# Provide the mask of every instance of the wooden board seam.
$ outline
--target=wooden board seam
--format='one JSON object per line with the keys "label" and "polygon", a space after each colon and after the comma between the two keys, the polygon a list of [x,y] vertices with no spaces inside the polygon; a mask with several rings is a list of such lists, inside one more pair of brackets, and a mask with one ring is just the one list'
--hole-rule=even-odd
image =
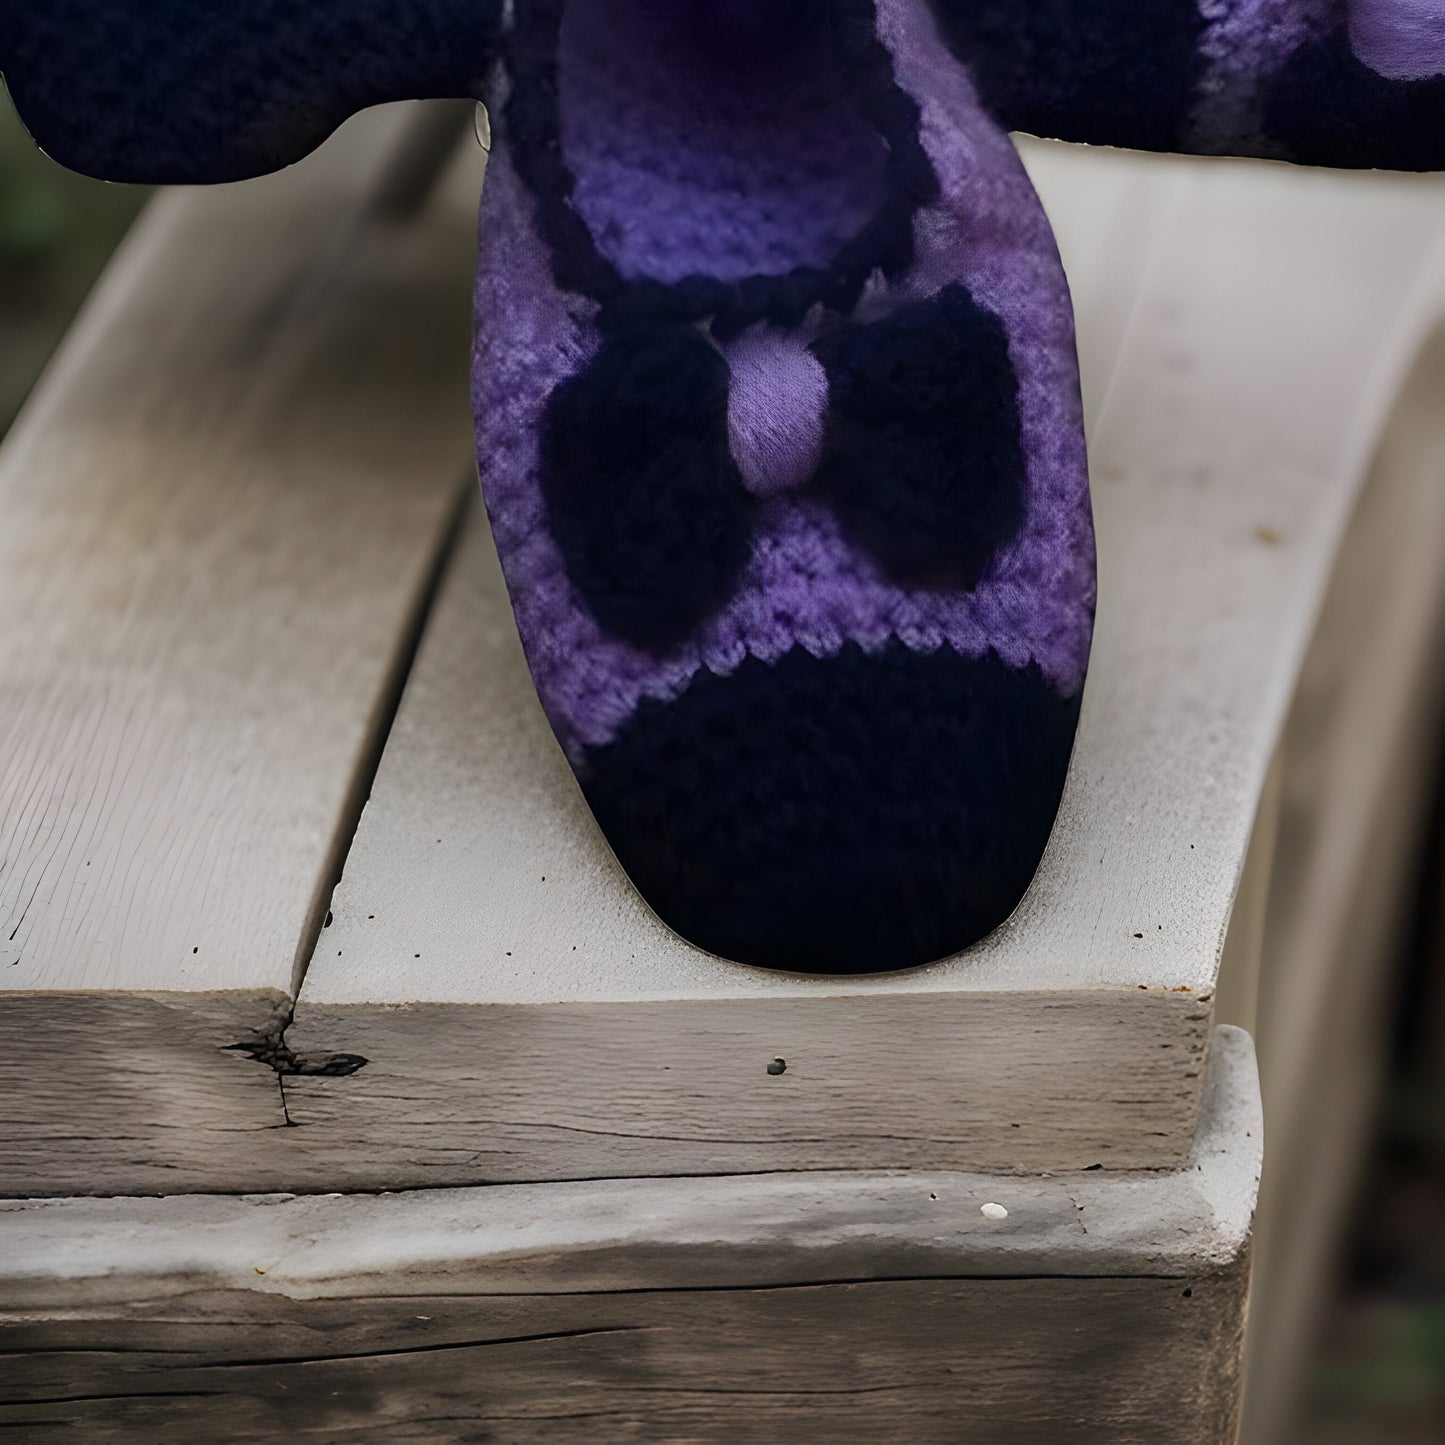
{"label": "wooden board seam", "polygon": [[[379,695],[346,797],[340,810],[306,923],[300,935],[292,966],[293,1009],[321,934],[330,918],[331,897],[341,877],[426,630],[478,489],[474,471],[460,475],[451,511],[440,530],[426,574],[400,630],[395,650],[388,667],[385,686]],[[290,1013],[281,1028],[282,1035],[290,1022]]]}

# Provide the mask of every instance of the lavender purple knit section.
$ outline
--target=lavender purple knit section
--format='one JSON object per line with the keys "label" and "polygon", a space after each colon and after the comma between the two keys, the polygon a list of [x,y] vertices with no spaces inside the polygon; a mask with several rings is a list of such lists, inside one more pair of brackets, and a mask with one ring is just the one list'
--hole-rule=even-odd
{"label": "lavender purple knit section", "polygon": [[538,474],[538,444],[544,405],[555,386],[583,366],[595,350],[593,301],[559,293],[533,222],[533,204],[510,164],[506,134],[498,132],[483,198],[473,390],[484,493],[538,695],[571,757],[612,740],[644,697],[666,700],[679,694],[701,667],[726,676],[750,656],[771,663],[799,644],[818,657],[833,656],[849,640],[876,649],[895,637],[917,651],[947,644],[974,658],[993,648],[1011,667],[1036,662],[1047,681],[1067,696],[1082,686],[1092,627],[1094,563],[1084,443],[1069,297],[1051,231],[1011,143],[980,110],[966,76],[938,38],[925,0],[878,0],[880,35],[894,56],[897,81],[921,106],[923,142],[941,183],[940,199],[916,217],[916,264],[895,286],[876,273],[854,316],[863,322],[959,281],[1005,322],[1018,383],[1023,442],[1029,470],[1027,515],[1019,533],[973,593],[909,589],[886,580],[874,562],[845,539],[833,514],[813,497],[784,492],[761,503],[751,563],[733,600],[681,647],[661,658],[606,635],[574,593],[546,524]]}
{"label": "lavender purple knit section", "polygon": [[944,641],[970,656],[992,649],[1011,667],[1036,662],[1046,679],[1067,696],[1082,688],[1092,635],[1095,588],[1095,552],[1072,304],[1051,226],[1012,143],[981,109],[965,73],[950,57],[922,0],[878,0],[880,36],[894,57],[896,77],[921,108],[923,143],[941,184],[941,201],[919,215],[916,227],[917,263],[904,288],[923,297],[958,279],[968,285],[976,300],[1003,319],[1018,383],[1024,451],[1028,466],[1028,515],[1018,539],[999,556],[989,578],[974,592],[936,599],[937,613],[897,633],[910,646],[930,647]]}
{"label": "lavender purple knit section", "polygon": [[674,283],[696,273],[734,281],[753,274],[784,274],[797,265],[823,266],[873,215],[883,197],[886,148],[824,66],[809,65],[806,53],[777,56],[765,44],[748,56],[699,57],[706,33],[682,11],[614,0],[570,0],[561,29],[559,79],[562,142],[577,180],[572,200],[601,250],[624,275]]}
{"label": "lavender purple knit section", "polygon": [[1445,0],[1349,0],[1349,35],[1355,55],[1383,77],[1399,80],[1414,80],[1445,73]]}
{"label": "lavender purple knit section", "polygon": [[807,330],[789,334],[760,322],[725,350],[731,373],[729,392],[729,446],[745,487],[757,497],[773,496],[806,484],[815,473],[824,445],[828,384],[825,370],[808,346]]}

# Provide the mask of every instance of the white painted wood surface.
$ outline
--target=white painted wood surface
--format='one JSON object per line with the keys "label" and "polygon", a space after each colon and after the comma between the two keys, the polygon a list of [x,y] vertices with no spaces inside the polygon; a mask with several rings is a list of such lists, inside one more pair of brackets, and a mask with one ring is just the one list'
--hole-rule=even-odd
{"label": "white painted wood surface", "polygon": [[395,110],[360,117],[312,160],[277,177],[236,187],[161,195],[145,213],[6,442],[0,461],[0,1087],[0,1190],[149,1188],[206,1183],[217,1158],[285,1123],[273,1076],[228,1047],[284,1022],[345,848],[430,579],[464,493],[471,449],[464,380],[475,188],[460,177],[422,217],[374,217],[366,207],[410,121]]}
{"label": "white painted wood surface", "polygon": [[1216,1443],[1229,1437],[1239,1400],[1238,1351],[1262,1135],[1256,1070],[1248,1035],[1224,1028],[1215,1043],[1192,1157],[1178,1173],[1086,1173],[1027,1179],[943,1173],[783,1175],[444,1190],[376,1196],[50,1200],[0,1204],[0,1349],[13,1350],[0,1392],[0,1424],[19,1429],[67,1428],[90,1439],[143,1440],[158,1430],[237,1442],[310,1432],[329,1439],[528,1440],[732,1440],[742,1431],[763,1439],[955,1441],[963,1418],[981,1440]]}
{"label": "white painted wood surface", "polygon": [[1041,873],[1015,919],[973,951],[911,974],[828,981],[746,969],[705,955],[665,930],[626,882],[589,817],[536,709],[486,542],[473,530],[448,576],[286,1038],[303,1057],[341,1051],[368,1059],[353,1076],[282,1081],[314,1188],[831,1167],[1034,1169],[1172,1166],[1188,1151],[1220,957],[1247,845],[1325,587],[1396,389],[1443,304],[1445,189],[1437,179],[1328,175],[1271,166],[1180,162],[1031,145],[1028,154],[1057,227],[1078,304],[1101,552],[1100,624],[1069,791]]}

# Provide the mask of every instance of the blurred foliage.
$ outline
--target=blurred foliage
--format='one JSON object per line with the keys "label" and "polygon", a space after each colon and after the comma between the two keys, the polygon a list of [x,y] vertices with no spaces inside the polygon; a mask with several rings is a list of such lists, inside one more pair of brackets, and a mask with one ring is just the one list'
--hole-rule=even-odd
{"label": "blurred foliage", "polygon": [[1310,1445],[1338,1440],[1360,1445],[1388,1442],[1392,1445],[1436,1445],[1445,1434],[1445,1307],[1438,1303],[1376,1298],[1355,1301],[1338,1312],[1327,1333],[1325,1348],[1315,1374],[1312,1411],[1316,1426],[1309,1434]]}
{"label": "blurred foliage", "polygon": [[43,366],[146,197],[145,189],[110,185],[69,173],[43,155],[27,135],[5,93],[0,89],[0,434],[7,428]]}
{"label": "blurred foliage", "polygon": [[1436,1445],[1445,1440],[1445,760],[1441,761],[1430,831],[1402,957],[1389,1074],[1377,1118],[1372,1156],[1361,1180],[1338,1293],[1324,1320],[1309,1414],[1300,1445]]}

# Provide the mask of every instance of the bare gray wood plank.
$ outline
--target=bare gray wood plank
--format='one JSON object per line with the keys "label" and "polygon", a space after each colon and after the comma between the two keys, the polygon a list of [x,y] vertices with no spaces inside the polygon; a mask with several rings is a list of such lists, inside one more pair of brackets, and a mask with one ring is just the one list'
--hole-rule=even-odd
{"label": "bare gray wood plank", "polygon": [[1257,1078],[1249,1036],[1226,1028],[1216,1041],[1191,1163],[1175,1174],[1084,1173],[1037,1179],[949,1174],[793,1175],[440,1190],[380,1196],[37,1200],[0,1205],[0,1347],[12,1350],[0,1395],[0,1422],[23,1428],[65,1425],[102,1439],[139,1440],[159,1426],[245,1441],[283,1430],[405,1439],[724,1439],[752,1429],[765,1438],[954,1440],[965,1414],[984,1438],[1217,1442],[1228,1437],[1238,1401],[1239,1344],[1261,1141]]}
{"label": "bare gray wood plank", "polygon": [[394,1301],[272,1303],[244,1329],[208,1330],[191,1314],[231,1303],[197,1295],[178,1321],[130,1325],[124,1353],[94,1323],[68,1322],[54,1333],[65,1355],[26,1354],[24,1373],[36,1382],[30,1399],[0,1405],[0,1424],[28,1437],[144,1442],[166,1437],[255,1442],[309,1435],[324,1439],[557,1445],[561,1442],[710,1442],[799,1440],[870,1445],[874,1442],[1008,1441],[1010,1445],[1216,1445],[1232,1439],[1237,1401],[1239,1278],[864,1282],[813,1288],[464,1301],[421,1294]]}
{"label": "bare gray wood plank", "polygon": [[429,581],[465,490],[471,437],[464,381],[475,176],[447,188],[421,218],[377,219],[366,202],[410,119],[394,109],[362,116],[301,167],[258,183],[155,199],[112,266],[0,453],[0,1090],[8,1101],[0,1142],[0,1189],[167,1187],[181,1174],[196,1186],[243,1136],[285,1123],[275,1078],[226,1046],[272,1031],[284,1019],[328,894]]}
{"label": "bare gray wood plank", "polygon": [[[1177,1165],[1192,1134],[1218,965],[1263,789],[1320,603],[1395,388],[1442,301],[1445,189],[1432,178],[1350,177],[1035,147],[1030,154],[1077,293],[1101,550],[1101,618],[1078,747],[1060,821],[1034,887],[1011,923],[967,954],[906,975],[820,980],[748,969],[707,956],[664,929],[626,881],[585,810],[533,700],[493,559],[476,533],[460,549],[421,653],[286,1039],[303,1057],[345,1052],[368,1060],[351,1077],[283,1079],[308,1188],[368,1187],[784,1168],[1133,1168]],[[764,1073],[772,1057],[788,1059],[787,1075]]]}

